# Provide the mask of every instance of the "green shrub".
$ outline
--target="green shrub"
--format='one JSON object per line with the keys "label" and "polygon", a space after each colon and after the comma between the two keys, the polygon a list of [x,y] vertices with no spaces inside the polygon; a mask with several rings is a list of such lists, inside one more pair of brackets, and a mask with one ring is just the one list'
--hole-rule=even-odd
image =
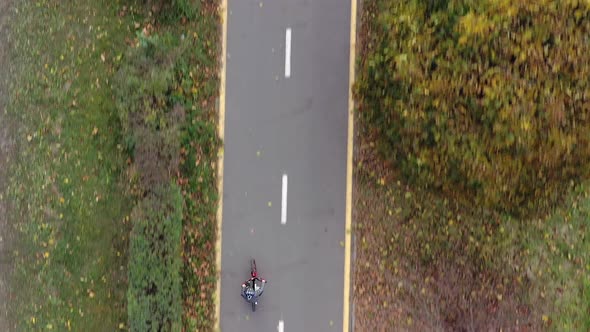
{"label": "green shrub", "polygon": [[115,97],[120,119],[126,131],[132,130],[134,126],[142,125],[157,130],[167,127],[168,123],[166,117],[172,108],[168,101],[168,97],[171,93],[174,77],[174,65],[179,53],[177,48],[179,44],[178,39],[169,34],[163,36],[155,35],[148,36],[138,33],[139,45],[128,50],[117,73],[113,90]]}
{"label": "green shrub", "polygon": [[180,19],[184,18],[187,19],[194,19],[201,8],[201,0],[143,0],[143,3],[150,5],[150,9],[154,11],[158,18],[162,19],[166,22],[170,23],[174,23]]}
{"label": "green shrub", "polygon": [[129,50],[117,74],[114,91],[117,104],[119,118],[123,126],[126,137],[126,146],[134,162],[133,167],[137,174],[137,179],[141,192],[147,192],[159,185],[168,182],[177,169],[180,144],[180,127],[184,118],[184,110],[183,106],[173,101],[175,64],[184,47],[178,42],[178,38],[174,38],[169,34],[162,36],[146,36],[139,34],[139,46]]}
{"label": "green shrub", "polygon": [[[125,130],[124,142],[132,162],[129,170],[131,185],[138,197],[149,196],[152,189],[174,178],[181,188],[184,201],[183,214],[183,266],[181,270],[183,314],[182,321],[183,329],[189,331],[210,331],[215,321],[214,296],[216,280],[215,257],[217,190],[215,177],[218,148],[220,143],[216,131],[216,103],[219,81],[218,76],[219,30],[218,2],[214,0],[183,2],[193,7],[198,18],[182,24],[153,24],[163,28],[150,36],[138,33],[138,39],[122,59],[115,82],[114,93],[118,108],[119,118]],[[158,21],[170,13],[164,2],[155,0],[149,5]],[[163,5],[158,9],[151,6],[156,3]],[[181,2],[165,2],[180,6]]]}
{"label": "green shrub", "polygon": [[376,1],[375,18],[365,20],[369,34],[366,38],[356,88],[360,116],[367,123],[380,151],[386,159],[397,163],[408,177],[417,183],[437,188],[449,193],[459,193],[481,205],[513,213],[525,212],[548,206],[558,198],[569,180],[587,176],[590,163],[590,23],[590,4],[574,0],[560,1],[476,1],[460,0],[438,1],[407,1]]}
{"label": "green shrub", "polygon": [[170,3],[168,11],[168,17],[172,19],[177,19],[183,17],[190,19],[194,18],[196,14],[200,8],[200,0],[168,0],[169,4]]}
{"label": "green shrub", "polygon": [[128,151],[133,160],[132,168],[138,176],[132,180],[141,189],[135,193],[144,199],[133,209],[132,217],[133,227],[130,238],[128,308],[129,324],[132,331],[180,331],[182,322],[181,288],[182,248],[181,243],[183,208],[183,198],[177,185],[170,185],[172,177],[178,170],[181,127],[184,117],[184,109],[182,105],[173,101],[175,81],[175,65],[184,47],[171,34],[146,36],[138,34],[138,45],[128,51],[116,76],[114,91],[120,121],[125,133]]}
{"label": "green shrub", "polygon": [[183,200],[178,186],[174,184],[168,186],[161,186],[141,202],[133,209],[132,216],[133,229],[130,238],[129,282],[128,297],[128,310],[129,324],[131,331],[180,331],[182,306],[181,305],[181,284],[180,271],[182,264],[181,256],[182,204]]}

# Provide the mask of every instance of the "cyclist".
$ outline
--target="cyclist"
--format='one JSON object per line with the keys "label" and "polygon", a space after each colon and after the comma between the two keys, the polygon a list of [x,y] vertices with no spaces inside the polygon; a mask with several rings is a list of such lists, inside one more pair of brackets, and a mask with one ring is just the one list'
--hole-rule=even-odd
{"label": "cyclist", "polygon": [[261,296],[264,290],[264,287],[266,283],[265,279],[258,278],[257,274],[254,271],[251,278],[246,281],[242,284],[242,289],[241,294],[248,302],[252,302],[257,303],[257,298]]}

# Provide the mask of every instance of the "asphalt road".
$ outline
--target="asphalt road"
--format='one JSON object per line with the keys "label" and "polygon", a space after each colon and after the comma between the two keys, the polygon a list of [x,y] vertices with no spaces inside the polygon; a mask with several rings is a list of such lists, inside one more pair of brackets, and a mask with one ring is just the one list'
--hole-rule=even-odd
{"label": "asphalt road", "polygon": [[[282,319],[285,331],[342,331],[344,266],[348,86],[350,30],[350,2],[341,0],[281,0],[263,1],[229,0],[228,4],[223,222],[222,227],[221,328],[222,332],[276,331]],[[256,259],[260,275],[269,281],[255,314],[239,294],[241,283],[249,277],[249,260],[252,256]],[[286,222],[282,225],[282,174],[288,175]],[[286,77],[286,28],[291,28],[290,77]]]}

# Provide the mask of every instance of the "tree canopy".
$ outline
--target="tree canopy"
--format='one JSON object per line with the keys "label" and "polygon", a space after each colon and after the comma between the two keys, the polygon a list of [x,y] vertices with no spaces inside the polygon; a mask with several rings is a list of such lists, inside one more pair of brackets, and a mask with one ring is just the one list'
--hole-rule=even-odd
{"label": "tree canopy", "polygon": [[408,0],[404,1],[381,1],[374,12],[375,18],[367,21],[368,38],[363,41],[364,48],[356,88],[359,113],[384,158],[397,163],[411,181],[448,191],[463,193],[477,204],[514,213],[522,212],[554,201],[564,184],[573,179],[587,176],[590,154],[590,1],[564,0],[540,0],[522,1],[500,0]]}

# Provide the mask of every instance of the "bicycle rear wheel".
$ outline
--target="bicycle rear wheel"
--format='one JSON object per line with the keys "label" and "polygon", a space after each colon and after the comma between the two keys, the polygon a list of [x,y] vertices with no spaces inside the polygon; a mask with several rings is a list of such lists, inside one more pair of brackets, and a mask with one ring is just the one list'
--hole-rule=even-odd
{"label": "bicycle rear wheel", "polygon": [[254,302],[251,303],[252,309],[252,311],[255,312],[256,310],[256,303]]}

